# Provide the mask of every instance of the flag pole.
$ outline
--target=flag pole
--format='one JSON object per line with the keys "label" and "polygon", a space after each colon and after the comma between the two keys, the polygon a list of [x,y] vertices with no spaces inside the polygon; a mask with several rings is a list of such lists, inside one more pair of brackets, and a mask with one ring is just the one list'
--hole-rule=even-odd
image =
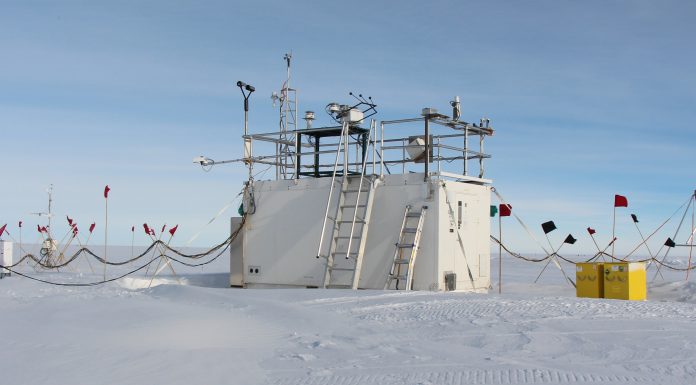
{"label": "flag pole", "polygon": [[22,221],[19,221],[19,230],[20,246],[19,244],[20,256],[18,257],[22,258],[23,249],[22,244]]}
{"label": "flag pole", "polygon": [[502,292],[502,216],[498,214],[499,222],[499,283],[498,287],[500,295]]}
{"label": "flag pole", "polygon": [[535,280],[534,283],[537,283],[538,280],[551,262],[553,256],[556,252],[551,244],[550,240],[548,236],[548,233],[545,233],[545,236],[550,247],[552,252],[553,253],[549,254],[549,259],[544,267],[538,276]]}
{"label": "flag pole", "polygon": [[[616,208],[616,203],[614,204],[613,213],[613,218],[612,235],[612,239],[615,239],[615,228]],[[612,249],[611,258],[614,259],[615,257],[615,243],[612,243]]]}
{"label": "flag pole", "polygon": [[131,265],[132,267],[135,262],[134,260],[133,262],[134,254],[134,231],[135,227],[136,226],[132,225],[132,234],[131,251]]}
{"label": "flag pole", "polygon": [[696,230],[694,226],[696,205],[692,205],[692,221],[691,225],[692,231],[690,239],[689,256],[685,280],[688,281],[691,268],[691,264],[693,247],[694,234]]}
{"label": "flag pole", "polygon": [[108,233],[108,198],[105,198],[105,248],[103,268],[103,279],[106,280],[106,265],[107,255]]}
{"label": "flag pole", "polygon": [[598,245],[596,240],[593,234],[590,234],[591,238],[597,249],[600,254],[599,256],[601,256],[603,261],[606,261],[602,252],[602,251]]}
{"label": "flag pole", "polygon": [[[86,247],[89,240],[89,235],[85,244],[83,244],[81,242],[78,235],[76,235],[76,236],[78,243],[82,249],[83,248]],[[93,275],[95,272],[92,266],[90,261],[89,256],[87,256],[85,257],[88,263],[88,265]],[[90,234],[91,236],[91,233]]]}
{"label": "flag pole", "polygon": [[106,281],[106,270],[108,239],[108,194],[110,190],[109,186],[107,184],[104,190],[105,206],[105,232],[104,251],[103,276],[103,280]]}

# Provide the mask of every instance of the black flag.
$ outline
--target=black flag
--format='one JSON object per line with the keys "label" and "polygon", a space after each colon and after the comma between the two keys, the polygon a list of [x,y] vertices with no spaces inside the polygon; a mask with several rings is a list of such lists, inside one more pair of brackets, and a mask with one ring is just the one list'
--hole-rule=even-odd
{"label": "black flag", "polygon": [[636,215],[634,214],[630,214],[634,222],[635,223],[639,223],[639,221]]}
{"label": "black flag", "polygon": [[674,241],[670,238],[668,238],[664,244],[665,246],[670,247],[675,247],[676,245]]}
{"label": "black flag", "polygon": [[564,243],[573,244],[577,241],[571,234],[569,234],[564,241]]}
{"label": "black flag", "polygon": [[541,224],[542,228],[545,234],[547,234],[552,231],[556,229],[556,227],[553,221],[549,221]]}

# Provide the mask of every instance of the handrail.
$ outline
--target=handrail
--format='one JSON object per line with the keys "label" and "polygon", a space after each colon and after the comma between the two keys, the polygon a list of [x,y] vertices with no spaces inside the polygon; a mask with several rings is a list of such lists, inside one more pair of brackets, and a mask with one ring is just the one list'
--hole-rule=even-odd
{"label": "handrail", "polygon": [[[343,143],[345,135],[349,126],[346,121],[343,125],[342,132],[341,136],[339,140],[339,146],[336,151],[336,154],[333,172],[330,189],[324,217],[320,239],[316,258],[320,258],[324,239],[325,237],[326,226],[330,207],[334,190],[338,164],[339,156],[341,152],[341,143]],[[346,174],[347,170],[344,170],[343,174]],[[344,144],[344,154],[345,152],[345,142]]]}
{"label": "handrail", "polygon": [[[346,258],[350,258],[350,255],[353,239],[357,214],[358,210],[357,209],[360,202],[360,198],[365,175],[367,156],[364,156],[362,162],[362,169],[360,174],[358,187],[356,195],[356,205],[353,211],[353,215],[350,232],[348,240],[348,244],[346,254]],[[372,124],[367,139],[369,143],[372,130],[374,125]],[[363,220],[367,221],[367,218],[363,218]],[[363,224],[364,227],[367,224]]]}

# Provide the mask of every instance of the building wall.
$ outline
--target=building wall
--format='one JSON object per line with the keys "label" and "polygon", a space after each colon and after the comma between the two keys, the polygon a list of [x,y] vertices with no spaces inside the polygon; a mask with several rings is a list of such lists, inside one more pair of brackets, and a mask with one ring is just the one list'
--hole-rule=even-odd
{"label": "building wall", "polygon": [[[489,271],[489,216],[490,191],[488,187],[467,183],[434,181],[430,183],[424,183],[422,173],[385,175],[376,188],[359,285],[362,289],[383,289],[391,266],[405,208],[409,203],[417,211],[424,205],[428,207],[414,273],[413,289],[418,290],[444,290],[444,275],[448,270],[457,273],[457,290],[472,290],[466,265],[471,269],[477,291],[487,289],[490,284]],[[248,216],[242,240],[244,284],[248,287],[299,286],[322,286],[326,260],[316,258],[318,244],[328,198],[330,178],[307,178],[298,180],[260,181],[255,182],[256,213]],[[462,224],[456,223],[456,205],[452,215],[448,202],[455,205],[459,199],[467,203]],[[466,262],[454,232],[449,229],[457,231],[461,236],[467,256]],[[336,265],[351,266],[350,261],[339,258]],[[233,245],[230,253],[238,258],[240,248]],[[326,227],[329,234],[332,224],[329,220]],[[233,266],[231,275],[239,277]],[[330,215],[334,214],[335,206],[331,206]]]}

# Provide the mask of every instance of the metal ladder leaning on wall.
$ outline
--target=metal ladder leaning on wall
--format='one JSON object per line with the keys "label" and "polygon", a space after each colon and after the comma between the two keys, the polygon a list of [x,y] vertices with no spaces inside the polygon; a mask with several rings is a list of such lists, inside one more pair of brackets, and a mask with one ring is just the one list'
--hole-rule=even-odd
{"label": "metal ladder leaning on wall", "polygon": [[[329,215],[335,183],[337,179],[337,173],[339,154],[343,149],[344,159],[347,155],[347,141],[349,125],[344,122],[342,138],[338,146],[327,206],[318,250],[317,257],[326,259],[325,271],[323,284],[323,288],[346,288],[357,289],[359,281],[368,230],[374,199],[374,194],[378,181],[375,176],[366,176],[367,156],[363,159],[359,173],[350,176],[346,165],[340,178],[340,188],[333,218]],[[330,220],[333,224],[329,249],[326,253],[322,253],[324,239],[326,235],[327,224]],[[368,137],[369,144],[376,127],[373,120]]]}
{"label": "metal ladder leaning on wall", "polygon": [[[411,205],[407,205],[405,211],[398,241],[395,246],[395,251],[392,266],[387,279],[384,289],[392,289],[392,282],[394,290],[412,290],[413,272],[415,264],[423,228],[424,220],[428,207],[423,205],[420,211],[413,211]],[[405,286],[399,287],[401,282],[405,282]]]}

